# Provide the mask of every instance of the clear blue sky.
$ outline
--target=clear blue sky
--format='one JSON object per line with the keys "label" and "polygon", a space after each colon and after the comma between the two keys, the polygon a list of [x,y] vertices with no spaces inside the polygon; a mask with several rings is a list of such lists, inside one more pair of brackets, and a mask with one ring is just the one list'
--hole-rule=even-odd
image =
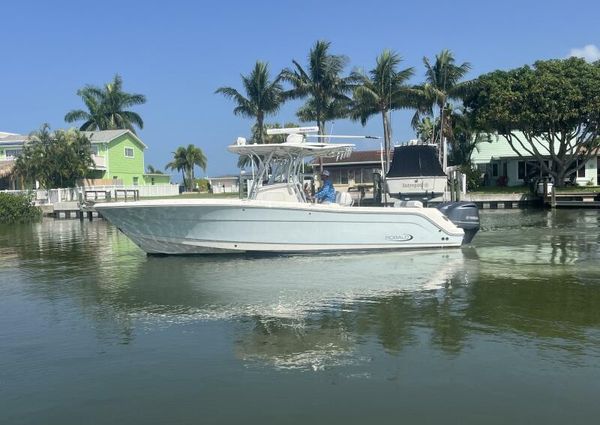
{"label": "clear blue sky", "polygon": [[[597,20],[600,13],[598,1],[429,1],[425,2],[371,1],[235,1],[187,2],[174,0],[163,2],[96,1],[4,1],[0,7],[1,24],[0,49],[0,131],[28,133],[47,121],[54,128],[67,127],[62,118],[68,110],[83,107],[76,90],[86,84],[102,85],[118,73],[123,76],[125,90],[145,94],[149,102],[136,109],[146,122],[139,134],[149,147],[145,162],[161,168],[170,160],[171,153],[177,146],[192,143],[202,148],[208,156],[208,174],[214,176],[234,172],[237,158],[225,151],[238,135],[248,135],[253,121],[232,115],[233,103],[213,92],[222,85],[240,87],[240,73],[247,74],[257,59],[268,61],[274,74],[296,59],[304,64],[309,49],[318,38],[332,41],[332,53],[347,55],[350,59],[349,70],[354,67],[371,68],[377,55],[385,48],[395,49],[404,59],[403,65],[416,67],[415,84],[423,79],[422,56],[432,57],[443,48],[451,49],[459,62],[468,61],[474,66],[469,78],[498,68],[507,69],[542,59],[567,57],[572,49],[592,45],[588,50],[594,56],[600,43]],[[376,117],[364,129],[359,125],[342,119],[334,123],[333,133],[382,134],[380,118]],[[392,116],[394,141],[405,141],[415,136],[409,125],[410,114],[398,112]],[[270,117],[268,121],[295,121],[296,102],[285,106],[277,117]]]}

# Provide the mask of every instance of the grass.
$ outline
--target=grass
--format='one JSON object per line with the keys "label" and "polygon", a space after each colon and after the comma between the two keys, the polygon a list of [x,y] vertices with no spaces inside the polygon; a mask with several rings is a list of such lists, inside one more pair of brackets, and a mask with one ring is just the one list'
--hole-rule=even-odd
{"label": "grass", "polygon": [[516,186],[512,187],[504,186],[506,187],[496,186],[492,186],[488,187],[481,187],[473,190],[469,190],[468,193],[479,194],[526,194],[530,191],[528,186]]}
{"label": "grass", "polygon": [[568,187],[556,188],[556,192],[600,192],[600,187],[598,186],[566,186]]}

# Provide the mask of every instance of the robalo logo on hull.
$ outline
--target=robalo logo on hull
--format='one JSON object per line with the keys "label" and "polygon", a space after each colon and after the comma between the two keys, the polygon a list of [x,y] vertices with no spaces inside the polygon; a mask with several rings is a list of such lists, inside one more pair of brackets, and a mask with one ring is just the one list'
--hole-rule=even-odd
{"label": "robalo logo on hull", "polygon": [[396,242],[400,242],[409,241],[413,239],[413,236],[408,234],[401,234],[397,235],[386,235],[385,238],[386,240]]}

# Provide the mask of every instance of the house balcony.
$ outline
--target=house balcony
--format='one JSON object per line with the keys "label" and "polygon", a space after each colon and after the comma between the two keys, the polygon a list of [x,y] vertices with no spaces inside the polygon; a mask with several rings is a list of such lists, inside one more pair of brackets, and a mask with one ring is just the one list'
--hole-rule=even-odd
{"label": "house balcony", "polygon": [[99,170],[106,170],[106,158],[101,156],[96,155],[92,155],[92,159],[93,159],[95,165],[89,168]]}

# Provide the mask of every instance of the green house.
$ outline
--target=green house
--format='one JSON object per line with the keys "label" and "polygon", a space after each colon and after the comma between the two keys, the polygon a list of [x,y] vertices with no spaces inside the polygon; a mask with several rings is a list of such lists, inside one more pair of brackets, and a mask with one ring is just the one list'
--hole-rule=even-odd
{"label": "green house", "polygon": [[[539,160],[517,143],[515,143],[515,147],[519,153],[515,152],[505,137],[499,135],[493,137],[492,143],[479,143],[471,156],[471,160],[484,177],[484,185],[489,186],[503,185],[512,186],[520,186],[525,184],[534,177],[540,175]],[[573,176],[575,184],[582,186],[590,184],[597,185],[600,180],[600,157],[594,156]],[[550,158],[548,143],[540,139],[535,144],[535,148],[542,153],[547,153],[544,157],[549,164]]]}
{"label": "green house", "polygon": [[[145,172],[144,152],[147,147],[135,134],[128,130],[105,130],[101,131],[83,132],[89,139],[92,145],[94,165],[90,170],[85,183],[90,186],[105,185],[157,185],[170,183],[170,176],[166,174],[149,174]],[[0,133],[0,165],[4,164],[6,170],[17,156],[21,153],[23,146],[28,141],[28,136],[8,133]]]}

